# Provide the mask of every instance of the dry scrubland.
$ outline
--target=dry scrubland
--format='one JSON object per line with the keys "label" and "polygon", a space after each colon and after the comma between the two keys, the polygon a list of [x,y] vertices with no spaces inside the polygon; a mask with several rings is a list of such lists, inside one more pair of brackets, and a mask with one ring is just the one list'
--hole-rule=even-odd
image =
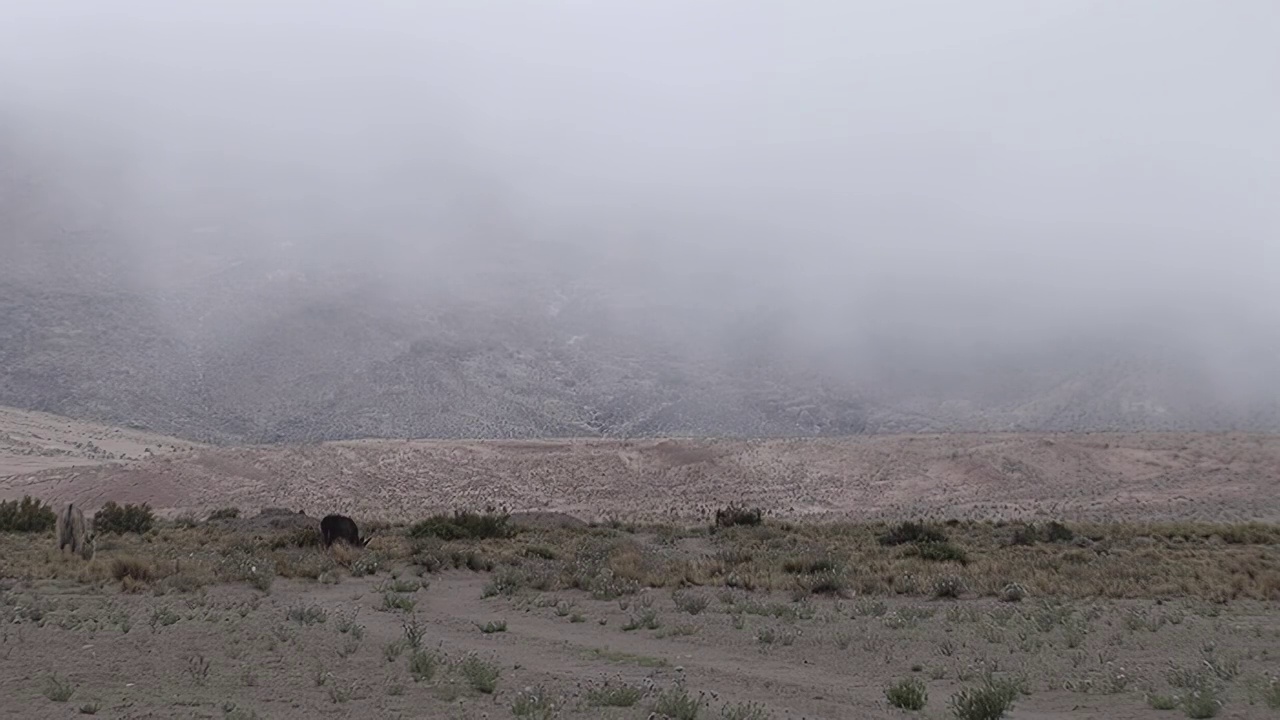
{"label": "dry scrubland", "polygon": [[[0,533],[5,578],[0,593],[0,696],[10,717],[67,717],[80,711],[110,717],[310,718],[314,717],[569,718],[800,718],[901,717],[890,701],[908,705],[923,697],[922,717],[955,717],[958,697],[1012,705],[1007,718],[1274,717],[1280,712],[1280,551],[1280,529],[1270,525],[989,523],[970,521],[924,525],[766,522],[732,527],[589,525],[552,514],[450,517],[413,525],[379,525],[368,550],[317,547],[316,519],[284,510],[256,516],[159,522],[143,533],[104,534],[92,562],[58,555],[50,533]],[[971,708],[966,718],[995,717]]]}
{"label": "dry scrubland", "polygon": [[[31,495],[52,503],[151,503],[161,520],[100,536],[93,561],[58,554],[50,531],[0,533],[0,717],[217,718],[416,717],[463,718],[723,718],[996,717],[982,710],[1011,704],[1009,718],[1279,717],[1280,713],[1280,438],[1246,435],[955,435],[808,441],[351,442],[288,447],[209,448],[145,437],[143,458],[102,458],[66,427],[55,437],[45,416],[39,428],[8,432],[0,500]],[[350,513],[375,536],[367,550],[316,546],[318,516],[334,510]],[[767,509],[763,523],[716,527],[714,514],[733,500]],[[419,524],[433,513],[488,505],[512,509],[510,519],[485,514]]]}

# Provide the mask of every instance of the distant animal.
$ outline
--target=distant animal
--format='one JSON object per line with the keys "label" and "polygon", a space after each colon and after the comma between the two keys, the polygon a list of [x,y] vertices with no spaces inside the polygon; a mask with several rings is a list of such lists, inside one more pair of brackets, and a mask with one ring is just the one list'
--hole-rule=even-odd
{"label": "distant animal", "polygon": [[55,533],[58,543],[59,552],[70,546],[72,553],[78,554],[85,560],[92,559],[96,549],[96,539],[91,523],[87,522],[81,509],[77,507],[72,503],[68,503],[61,513],[56,517]]}
{"label": "distant animal", "polygon": [[336,540],[341,540],[353,546],[364,547],[368,545],[370,538],[360,536],[357,525],[351,518],[341,515],[332,514],[324,517],[321,522],[321,534],[325,546],[329,548]]}

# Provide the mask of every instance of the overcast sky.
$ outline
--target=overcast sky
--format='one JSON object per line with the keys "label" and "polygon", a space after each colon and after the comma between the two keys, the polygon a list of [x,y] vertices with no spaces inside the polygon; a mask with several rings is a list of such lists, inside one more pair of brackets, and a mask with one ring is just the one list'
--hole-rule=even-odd
{"label": "overcast sky", "polygon": [[[906,324],[1071,325],[1161,308],[1179,318],[1195,310],[1210,325],[1223,310],[1280,320],[1280,4],[1273,0],[849,1],[672,0],[234,1],[0,1],[0,117],[37,158],[60,154],[69,169],[96,168],[129,247],[188,247],[234,240],[196,228],[229,225],[250,209],[265,219],[235,242],[295,243],[403,268],[438,258],[437,249],[458,243],[554,243],[631,272],[636,284],[697,289],[717,269],[796,313],[816,330],[877,316]],[[641,259],[637,247],[665,254]]]}

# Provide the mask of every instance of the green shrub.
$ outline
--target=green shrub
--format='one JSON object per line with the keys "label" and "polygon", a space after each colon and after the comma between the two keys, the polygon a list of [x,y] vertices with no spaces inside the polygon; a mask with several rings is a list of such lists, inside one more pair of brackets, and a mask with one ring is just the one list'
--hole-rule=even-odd
{"label": "green shrub", "polygon": [[949,538],[941,531],[916,522],[907,521],[894,526],[887,532],[878,537],[878,542],[883,546],[894,546],[912,543],[945,543]]}
{"label": "green shrub", "polygon": [[739,525],[748,526],[755,526],[763,523],[763,511],[759,508],[746,508],[735,503],[731,503],[724,508],[718,509],[715,514],[715,527],[730,527]]}
{"label": "green shrub", "polygon": [[511,705],[512,714],[517,717],[524,718],[533,718],[537,720],[549,720],[556,715],[556,708],[554,700],[545,688],[541,686],[527,688],[517,694]]}
{"label": "green shrub", "polygon": [[906,556],[914,556],[926,561],[943,562],[956,562],[965,566],[968,562],[968,558],[964,550],[946,541],[939,542],[922,542],[914,544],[905,551]]}
{"label": "green shrub", "polygon": [[412,526],[409,530],[409,535],[416,538],[435,537],[444,540],[507,538],[515,535],[516,529],[509,524],[509,516],[504,513],[476,513],[468,511],[455,511],[452,516],[441,514],[430,517]]}
{"label": "green shrub", "polygon": [[299,528],[274,536],[269,543],[270,549],[278,549],[294,547],[302,548],[322,546],[323,539],[317,527],[308,526]]}
{"label": "green shrub", "polygon": [[207,521],[227,520],[239,518],[240,512],[239,507],[226,507],[214,511],[207,517]]}
{"label": "green shrub", "polygon": [[1216,717],[1222,707],[1222,703],[1215,688],[1210,685],[1192,690],[1183,700],[1183,708],[1188,718],[1200,720]]}
{"label": "green shrub", "polygon": [[958,720],[999,720],[1012,706],[1018,694],[1017,686],[1011,683],[988,679],[982,686],[963,689],[951,697],[950,705]]}
{"label": "green shrub", "polygon": [[1033,524],[1019,525],[1014,528],[1009,544],[1014,545],[1030,546],[1039,543],[1058,543],[1069,542],[1075,539],[1075,533],[1068,526],[1056,521],[1051,521],[1043,526],[1037,526]]}
{"label": "green shrub", "polygon": [[56,523],[56,514],[49,504],[25,495],[21,500],[17,500],[0,502],[0,532],[42,533],[54,530]]}
{"label": "green shrub", "polygon": [[139,505],[127,504],[122,507],[113,501],[108,501],[96,514],[94,518],[94,527],[96,532],[103,533],[114,533],[118,534],[131,533],[143,534],[152,529],[155,523],[155,516],[149,504],[145,503]]}
{"label": "green shrub", "polygon": [[606,684],[602,687],[587,690],[586,699],[589,705],[593,706],[616,707],[630,707],[636,704],[643,694],[642,690],[636,687],[624,684],[620,685],[610,685]]}
{"label": "green shrub", "polygon": [[419,649],[414,651],[409,657],[408,666],[411,676],[415,682],[430,681],[434,676],[440,660],[433,652]]}
{"label": "green shrub", "polygon": [[655,704],[654,711],[659,714],[675,720],[696,720],[701,709],[705,702],[702,697],[694,698],[682,687],[676,687],[668,690],[659,695]]}
{"label": "green shrub", "polygon": [[923,682],[915,678],[907,678],[891,685],[884,691],[890,704],[894,707],[906,710],[917,711],[926,707],[928,696],[927,690]]}
{"label": "green shrub", "polygon": [[955,576],[944,576],[935,579],[933,585],[933,594],[935,598],[942,599],[957,599],[961,597],[966,590],[966,585],[963,579]]}
{"label": "green shrub", "polygon": [[496,664],[484,660],[473,654],[466,657],[459,666],[460,672],[474,690],[486,694],[492,694],[496,688],[497,681],[499,676],[499,670]]}

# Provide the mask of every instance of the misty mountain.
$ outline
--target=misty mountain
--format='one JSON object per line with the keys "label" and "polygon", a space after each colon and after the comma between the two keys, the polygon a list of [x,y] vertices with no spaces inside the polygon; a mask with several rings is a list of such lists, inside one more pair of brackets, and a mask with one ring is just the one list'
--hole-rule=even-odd
{"label": "misty mountain", "polygon": [[1277,4],[1258,0],[1230,3],[961,4],[819,3],[793,7],[744,3],[361,3],[207,5],[125,0],[106,10],[92,3],[9,3],[0,31],[0,403],[220,442],[304,441],[348,437],[734,436],[1012,430],[1280,430],[1280,114]]}
{"label": "misty mountain", "polygon": [[797,338],[786,311],[764,301],[729,315],[738,298],[700,304],[603,282],[598,275],[543,272],[517,253],[485,270],[456,266],[446,279],[411,290],[403,277],[291,260],[288,253],[203,258],[197,270],[173,266],[163,289],[130,289],[130,265],[72,230],[28,225],[6,231],[32,240],[28,263],[8,265],[0,280],[0,403],[218,442],[308,441],[362,437],[735,436],[813,436],[867,433],[1012,430],[1041,431],[1280,429],[1280,402],[1273,379],[1278,345],[1258,333],[1249,347],[1222,348],[1216,361],[1155,324],[1021,345],[871,332],[837,350]]}

